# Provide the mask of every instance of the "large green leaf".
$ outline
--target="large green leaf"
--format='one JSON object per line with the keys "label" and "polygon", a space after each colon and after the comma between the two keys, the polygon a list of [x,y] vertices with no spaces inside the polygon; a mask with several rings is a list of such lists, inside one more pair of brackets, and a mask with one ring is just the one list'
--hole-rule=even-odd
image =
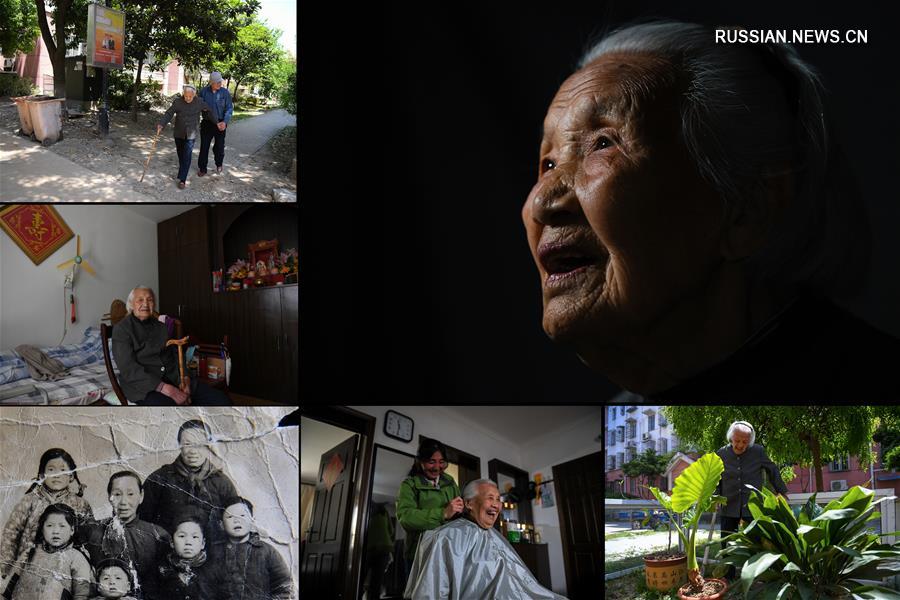
{"label": "large green leaf", "polygon": [[896,591],[880,586],[870,585],[866,585],[850,589],[854,599],[867,600],[900,600],[900,594]]}
{"label": "large green leaf", "polygon": [[812,520],[815,521],[850,519],[859,514],[858,509],[848,508],[846,509],[833,509],[827,510]]}
{"label": "large green leaf", "polygon": [[746,594],[753,582],[773,564],[777,561],[785,558],[783,554],[777,553],[761,552],[750,558],[743,567],[741,574],[741,585],[743,593]]}
{"label": "large green leaf", "polygon": [[671,499],[669,495],[655,487],[649,487],[650,491],[664,509],[671,512],[672,510],[671,503]]}
{"label": "large green leaf", "polygon": [[720,457],[714,453],[708,453],[693,463],[678,476],[671,498],[673,511],[679,513],[683,512],[693,504],[712,496],[724,471],[724,466]]}
{"label": "large green leaf", "polygon": [[797,534],[800,535],[807,544],[812,545],[822,540],[825,536],[824,530],[818,527],[807,525],[800,525],[797,530]]}

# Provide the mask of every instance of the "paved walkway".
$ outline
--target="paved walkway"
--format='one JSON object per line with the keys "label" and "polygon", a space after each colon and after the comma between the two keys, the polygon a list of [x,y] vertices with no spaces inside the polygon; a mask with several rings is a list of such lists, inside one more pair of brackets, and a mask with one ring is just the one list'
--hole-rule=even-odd
{"label": "paved walkway", "polygon": [[[226,130],[226,159],[233,166],[238,166],[258,151],[275,135],[286,126],[297,125],[296,117],[281,109],[269,111],[259,116],[241,120],[228,126]],[[209,155],[209,162],[210,168],[215,169],[212,146]],[[198,155],[200,143],[199,138],[195,145],[194,155]]]}
{"label": "paved walkway", "polygon": [[[110,175],[99,174],[73,162],[23,137],[0,131],[0,202],[159,202],[159,199],[140,192]],[[259,116],[239,121],[229,126],[226,141],[226,170],[239,179],[253,176],[244,173],[240,167],[284,127],[296,124],[296,118],[281,108]],[[165,176],[148,173],[144,185],[173,185],[172,172]],[[217,177],[210,177],[208,182],[199,181],[195,183],[212,186]],[[199,148],[199,139],[194,152],[194,169]],[[209,165],[214,170],[213,156],[210,148]],[[164,152],[159,152],[155,159],[157,167]],[[226,193],[219,201],[228,201]]]}
{"label": "paved walkway", "polygon": [[98,174],[63,157],[23,137],[0,131],[0,202],[144,202],[155,201],[151,197],[138,193],[109,175]]}

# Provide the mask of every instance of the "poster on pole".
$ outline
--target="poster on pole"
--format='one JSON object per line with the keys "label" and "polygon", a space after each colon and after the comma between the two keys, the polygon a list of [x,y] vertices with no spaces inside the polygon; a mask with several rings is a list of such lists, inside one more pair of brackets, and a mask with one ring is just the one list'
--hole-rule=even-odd
{"label": "poster on pole", "polygon": [[124,12],[115,10],[96,4],[89,4],[88,10],[86,63],[90,66],[96,67],[122,69],[124,65],[124,30],[125,16]]}

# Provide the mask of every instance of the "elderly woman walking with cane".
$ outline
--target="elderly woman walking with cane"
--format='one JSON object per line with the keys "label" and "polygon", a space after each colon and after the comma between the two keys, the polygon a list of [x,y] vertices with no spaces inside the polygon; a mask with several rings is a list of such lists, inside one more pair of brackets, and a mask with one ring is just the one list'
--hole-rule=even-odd
{"label": "elderly woman walking with cane", "polygon": [[157,125],[157,136],[167,124],[175,115],[174,126],[174,136],[179,162],[178,181],[178,187],[184,190],[192,158],[192,149],[198,133],[200,117],[212,121],[209,106],[201,99],[196,96],[196,88],[192,85],[185,85],[181,96],[176,98],[161,120]]}

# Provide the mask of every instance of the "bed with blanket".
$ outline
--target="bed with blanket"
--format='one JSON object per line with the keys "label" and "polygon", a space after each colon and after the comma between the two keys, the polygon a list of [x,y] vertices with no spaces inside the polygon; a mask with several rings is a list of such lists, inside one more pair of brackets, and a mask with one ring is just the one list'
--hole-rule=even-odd
{"label": "bed with blanket", "polygon": [[[66,374],[56,380],[40,380],[33,378],[25,360],[14,350],[0,351],[0,404],[33,405],[87,405],[103,399],[112,404],[118,404],[107,374],[103,357],[100,330],[95,327],[87,327],[80,343],[38,348],[47,356],[60,362],[66,369]],[[118,373],[113,360],[114,371]]]}

